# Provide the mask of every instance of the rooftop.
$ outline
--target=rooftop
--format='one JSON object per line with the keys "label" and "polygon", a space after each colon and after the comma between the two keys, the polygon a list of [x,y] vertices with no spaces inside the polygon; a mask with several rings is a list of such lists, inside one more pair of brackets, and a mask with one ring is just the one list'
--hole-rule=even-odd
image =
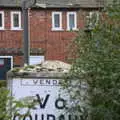
{"label": "rooftop", "polygon": [[[77,8],[75,7],[82,8],[94,8],[103,7],[104,5],[104,1],[106,0],[36,0],[36,5],[35,5],[36,7],[45,8]],[[20,7],[22,3],[24,0],[0,0],[0,6],[3,7]],[[29,2],[26,2],[30,4],[35,0],[29,0]]]}

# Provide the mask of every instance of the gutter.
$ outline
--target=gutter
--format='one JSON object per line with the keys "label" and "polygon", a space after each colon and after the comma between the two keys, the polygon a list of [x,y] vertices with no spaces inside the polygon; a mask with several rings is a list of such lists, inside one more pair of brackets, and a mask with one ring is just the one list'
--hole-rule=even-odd
{"label": "gutter", "polygon": [[47,8],[47,4],[42,4],[37,3],[35,4],[37,7],[46,8]]}

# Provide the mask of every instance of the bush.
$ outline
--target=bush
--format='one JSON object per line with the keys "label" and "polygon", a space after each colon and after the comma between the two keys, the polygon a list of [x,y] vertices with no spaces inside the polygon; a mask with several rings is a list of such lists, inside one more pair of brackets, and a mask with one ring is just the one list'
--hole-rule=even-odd
{"label": "bush", "polygon": [[6,81],[4,80],[0,80],[0,88],[3,87],[7,86],[6,85]]}
{"label": "bush", "polygon": [[[34,106],[36,105],[35,101],[34,103],[33,100],[29,99],[29,100],[24,98],[23,100],[19,101],[20,100],[15,100],[11,95],[10,97],[10,92],[7,88],[3,87],[1,87],[0,90],[0,120],[10,120],[12,119],[12,115],[15,116],[13,115],[18,115],[19,113],[19,117],[20,119],[24,117],[24,116],[29,114],[31,109],[35,108]],[[23,110],[25,109],[25,112],[21,114],[20,111]]]}

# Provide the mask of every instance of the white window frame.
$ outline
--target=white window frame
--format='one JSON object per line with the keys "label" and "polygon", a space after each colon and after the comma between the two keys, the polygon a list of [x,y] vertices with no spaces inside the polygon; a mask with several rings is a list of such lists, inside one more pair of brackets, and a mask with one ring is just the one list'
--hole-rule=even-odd
{"label": "white window frame", "polygon": [[97,25],[99,20],[100,15],[99,11],[90,11],[89,13],[90,19],[92,19],[92,15],[95,14],[97,15],[96,21],[95,25]]}
{"label": "white window frame", "polygon": [[[15,12],[11,12],[11,30],[20,30],[21,28],[21,12],[19,11],[13,11]],[[19,26],[18,27],[14,27],[14,14],[18,14],[19,18]]]}
{"label": "white window frame", "polygon": [[[63,30],[62,27],[62,12],[52,12],[52,30],[57,30],[55,31],[59,30]],[[55,18],[54,17],[57,13],[60,17],[60,27],[55,27]]]}
{"label": "white window frame", "polygon": [[69,15],[72,15],[70,14],[74,15],[75,27],[71,29],[73,30],[78,30],[77,27],[77,13],[75,12],[67,12],[67,30],[71,30],[70,26],[69,25],[70,20],[69,19]]}
{"label": "white window frame", "polygon": [[[44,56],[40,55],[42,56],[30,56],[29,63],[30,65],[34,65],[39,64],[45,60],[45,56],[43,55]],[[39,58],[39,62],[38,60],[35,64],[35,62],[36,61],[32,62],[32,58],[35,59]]]}
{"label": "white window frame", "polygon": [[3,30],[4,28],[4,11],[0,11],[0,13],[2,16],[2,26],[0,26],[0,30]]}
{"label": "white window frame", "polygon": [[11,70],[13,67],[13,56],[0,56],[0,58],[4,59],[5,58],[10,58],[11,60]]}

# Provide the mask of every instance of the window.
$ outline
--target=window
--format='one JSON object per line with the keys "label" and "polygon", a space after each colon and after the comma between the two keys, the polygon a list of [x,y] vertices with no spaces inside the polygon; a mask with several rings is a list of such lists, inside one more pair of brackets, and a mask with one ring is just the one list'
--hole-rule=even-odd
{"label": "window", "polygon": [[0,11],[0,30],[4,29],[4,12],[2,11]]}
{"label": "window", "polygon": [[39,64],[44,61],[45,57],[44,59],[44,56],[30,56],[30,62],[29,60],[30,64],[30,65],[34,65]]}
{"label": "window", "polygon": [[99,12],[95,11],[91,12],[89,14],[91,22],[93,22],[96,26],[98,24],[99,20]]}
{"label": "window", "polygon": [[21,29],[21,12],[11,12],[11,28],[12,30],[16,30]]}
{"label": "window", "polygon": [[89,12],[89,13],[86,17],[86,27],[93,28],[97,26],[99,22],[99,12],[97,11],[93,11]]}
{"label": "window", "polygon": [[62,30],[62,13],[60,12],[53,12],[52,15],[52,30]]}
{"label": "window", "polygon": [[67,30],[77,30],[77,19],[76,12],[68,12],[67,15]]}
{"label": "window", "polygon": [[4,58],[0,58],[0,67],[3,66],[4,66]]}

